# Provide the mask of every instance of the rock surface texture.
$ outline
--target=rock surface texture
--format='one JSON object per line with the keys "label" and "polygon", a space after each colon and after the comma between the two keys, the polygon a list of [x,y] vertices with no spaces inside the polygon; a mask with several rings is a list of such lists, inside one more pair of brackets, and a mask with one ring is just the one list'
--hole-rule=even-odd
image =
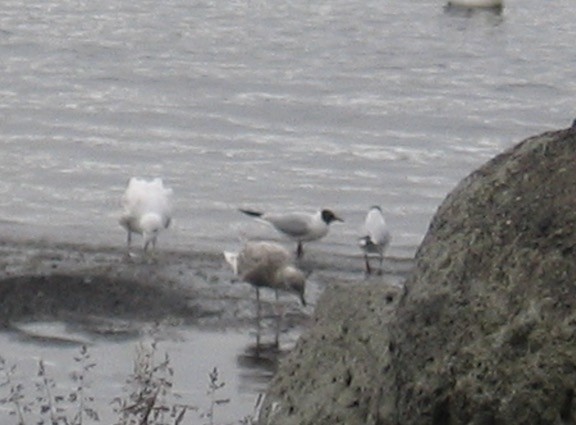
{"label": "rock surface texture", "polygon": [[326,292],[318,307],[315,327],[302,338],[284,363],[270,388],[260,414],[259,424],[342,424],[431,425],[576,424],[576,183],[576,129],[567,129],[530,138],[492,160],[463,180],[441,205],[416,256],[416,269],[401,291],[385,284],[363,284],[357,287],[335,288]]}

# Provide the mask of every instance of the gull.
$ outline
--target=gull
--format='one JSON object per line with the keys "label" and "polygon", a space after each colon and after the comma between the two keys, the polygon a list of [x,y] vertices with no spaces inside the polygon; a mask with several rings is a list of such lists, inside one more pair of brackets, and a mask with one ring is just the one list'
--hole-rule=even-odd
{"label": "gull", "polygon": [[472,9],[501,9],[503,6],[503,0],[447,0],[447,7],[456,7]]}
{"label": "gull", "polygon": [[380,271],[382,271],[383,255],[391,240],[391,235],[387,226],[380,207],[378,206],[372,206],[367,213],[363,229],[363,235],[359,240],[359,244],[364,254],[366,269],[366,274],[371,274],[372,270],[370,266],[369,257],[370,254],[377,254],[380,260]]}
{"label": "gull", "polygon": [[344,222],[335,213],[328,209],[324,209],[313,214],[299,212],[287,213],[265,213],[257,211],[244,209],[240,209],[241,212],[250,216],[258,218],[270,224],[277,230],[291,239],[297,242],[297,249],[296,254],[299,259],[303,256],[303,243],[320,239],[327,235],[331,223],[335,221]]}
{"label": "gull", "polygon": [[258,318],[260,317],[260,298],[259,289],[263,287],[275,289],[277,299],[279,290],[297,294],[303,306],[307,305],[304,297],[305,287],[305,276],[303,272],[294,266],[290,252],[277,243],[262,241],[247,241],[238,253],[224,252],[225,259],[231,265],[235,275],[252,286],[256,289],[256,295]]}
{"label": "gull", "polygon": [[132,239],[132,233],[136,233],[143,236],[143,248],[145,253],[150,245],[155,250],[158,235],[162,230],[168,228],[171,222],[172,206],[171,198],[172,196],[172,189],[164,187],[162,179],[158,178],[148,181],[140,178],[132,177],[129,181],[122,200],[124,211],[119,221],[120,225],[126,229],[127,233],[127,247],[129,252]]}

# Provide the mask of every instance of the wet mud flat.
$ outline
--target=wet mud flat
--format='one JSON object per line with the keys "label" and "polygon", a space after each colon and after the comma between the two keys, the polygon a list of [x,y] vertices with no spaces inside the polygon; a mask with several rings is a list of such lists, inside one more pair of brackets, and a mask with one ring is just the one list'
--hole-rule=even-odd
{"label": "wet mud flat", "polygon": [[[129,258],[124,249],[31,241],[5,241],[0,243],[0,327],[7,329],[14,322],[48,320],[56,319],[75,324],[97,334],[119,335],[137,333],[141,325],[150,322],[191,326],[207,329],[224,329],[230,327],[252,327],[255,319],[254,291],[248,284],[236,282],[221,253],[168,251],[160,250],[148,258],[137,251]],[[324,287],[334,280],[353,283],[365,280],[360,268],[361,260],[354,258],[333,260],[331,264],[325,262],[320,253],[315,253],[299,265],[310,274],[306,294],[310,306],[304,308],[289,294],[281,295],[280,300],[284,306],[284,327],[291,328],[304,326],[313,313],[314,306]],[[395,261],[390,278],[400,282],[411,267],[411,260]],[[263,312],[274,316],[276,303],[272,291],[263,297]]]}
{"label": "wet mud flat", "polygon": [[[111,398],[126,396],[125,383],[136,364],[141,345],[154,344],[157,358],[169,355],[174,372],[174,392],[200,410],[189,413],[190,420],[210,409],[206,394],[209,372],[216,368],[226,386],[220,396],[230,401],[218,408],[219,419],[231,423],[251,414],[258,399],[277,368],[279,359],[289,350],[309,320],[310,311],[301,310],[298,300],[287,296],[280,299],[287,307],[278,338],[273,294],[263,300],[263,310],[266,315],[257,328],[255,318],[254,291],[249,285],[232,281],[233,277],[221,254],[162,251],[151,257],[143,257],[138,249],[128,258],[124,249],[37,241],[5,241],[0,244],[0,356],[9,366],[17,365],[17,380],[27,400],[36,398],[38,361],[45,362],[49,376],[56,382],[56,393],[65,394],[72,390],[69,377],[81,347],[87,347],[95,366],[90,378],[95,399],[94,407],[105,423],[116,423],[117,417],[111,410]],[[11,403],[0,404],[0,423],[11,423]],[[42,414],[31,414],[30,423],[36,423]],[[0,398],[8,394],[9,388],[0,388]],[[279,338],[281,345],[271,344]]]}
{"label": "wet mud flat", "polygon": [[[143,324],[154,322],[159,324],[196,326],[204,328],[218,328],[249,325],[252,318],[253,303],[248,285],[232,283],[232,275],[219,255],[202,253],[161,252],[146,258],[137,253],[129,258],[123,250],[110,248],[90,248],[85,246],[24,242],[5,242],[0,245],[0,326],[6,329],[13,323],[22,321],[59,320],[75,324],[94,334],[125,335],[136,333]],[[307,315],[295,309],[290,316],[297,322],[304,320]]]}
{"label": "wet mud flat", "polygon": [[[88,346],[93,359],[98,365],[93,381],[97,407],[104,419],[111,423],[116,419],[109,412],[109,394],[122,394],[123,381],[131,369],[136,345],[152,337],[159,342],[161,349],[170,354],[176,374],[174,386],[185,399],[200,404],[206,397],[206,373],[216,366],[227,383],[225,397],[231,402],[220,408],[219,417],[227,423],[234,423],[251,413],[278,367],[279,362],[313,321],[315,304],[328,285],[380,284],[385,279],[400,284],[412,267],[412,260],[386,259],[384,276],[364,277],[362,257],[335,257],[320,251],[310,250],[300,265],[309,275],[306,292],[307,306],[303,307],[295,295],[281,294],[277,303],[273,291],[261,291],[262,321],[256,322],[255,291],[249,284],[235,282],[231,271],[220,252],[191,252],[160,250],[153,257],[144,257],[137,248],[130,258],[122,248],[38,241],[4,240],[0,246],[0,356],[18,365],[24,373],[20,378],[27,388],[33,388],[37,359],[42,358],[52,365],[50,372],[60,384],[67,381],[71,359],[75,356],[79,346]],[[283,313],[281,320],[278,311],[279,304]]]}

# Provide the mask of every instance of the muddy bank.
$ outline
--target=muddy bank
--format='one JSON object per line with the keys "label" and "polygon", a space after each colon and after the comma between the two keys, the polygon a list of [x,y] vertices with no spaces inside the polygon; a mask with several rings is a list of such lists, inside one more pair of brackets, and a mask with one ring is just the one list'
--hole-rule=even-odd
{"label": "muddy bank", "polygon": [[[229,268],[220,253],[167,251],[159,250],[156,256],[147,259],[138,252],[131,258],[127,258],[123,249],[29,240],[6,240],[0,244],[0,326],[7,328],[14,322],[27,321],[62,320],[80,325],[90,332],[114,334],[137,332],[143,323],[158,322],[187,325],[207,329],[253,327],[255,318],[254,292],[250,285],[235,281]],[[285,293],[280,299],[285,308],[285,319],[282,325],[287,329],[305,326],[309,321],[318,297],[336,276],[351,283],[363,279],[361,258],[332,258],[311,254],[301,265],[309,274],[306,297],[311,306],[303,308],[295,297]],[[402,280],[412,265],[411,260],[388,259],[391,279]],[[263,297],[263,315],[273,316],[275,303],[274,295],[265,293]]]}
{"label": "muddy bank", "polygon": [[[0,325],[7,327],[14,321],[62,320],[82,325],[90,332],[134,332],[144,323],[159,322],[207,327],[219,327],[248,325],[252,317],[253,303],[250,286],[243,284],[233,284],[231,273],[216,254],[160,252],[152,260],[138,255],[128,260],[122,250],[40,242],[5,242],[0,248]],[[295,325],[304,321],[308,314],[295,308],[289,313]]]}

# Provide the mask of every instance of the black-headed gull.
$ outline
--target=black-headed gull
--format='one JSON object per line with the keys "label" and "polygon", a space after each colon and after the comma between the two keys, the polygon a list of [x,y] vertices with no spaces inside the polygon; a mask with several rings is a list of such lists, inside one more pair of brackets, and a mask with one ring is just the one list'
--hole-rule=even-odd
{"label": "black-headed gull", "polygon": [[360,247],[364,253],[366,272],[367,274],[371,274],[372,270],[370,266],[369,255],[374,254],[378,255],[380,262],[380,270],[382,270],[382,266],[384,253],[391,241],[391,235],[386,223],[380,207],[378,206],[374,206],[369,209],[364,223],[362,236],[359,240]]}
{"label": "black-headed gull", "polygon": [[327,235],[331,223],[335,221],[344,221],[329,209],[324,209],[313,214],[299,212],[283,213],[265,213],[252,210],[240,209],[241,212],[250,216],[258,218],[272,225],[275,229],[298,243],[296,253],[298,258],[303,257],[303,243],[320,239]]}
{"label": "black-headed gull", "polygon": [[143,248],[146,253],[150,245],[154,249],[156,245],[158,234],[163,230],[169,227],[171,222],[172,206],[172,189],[164,187],[162,179],[158,178],[148,181],[143,179],[132,177],[129,181],[122,200],[124,211],[119,221],[120,225],[126,229],[127,233],[127,246],[129,251],[132,239],[132,233],[143,235]]}

